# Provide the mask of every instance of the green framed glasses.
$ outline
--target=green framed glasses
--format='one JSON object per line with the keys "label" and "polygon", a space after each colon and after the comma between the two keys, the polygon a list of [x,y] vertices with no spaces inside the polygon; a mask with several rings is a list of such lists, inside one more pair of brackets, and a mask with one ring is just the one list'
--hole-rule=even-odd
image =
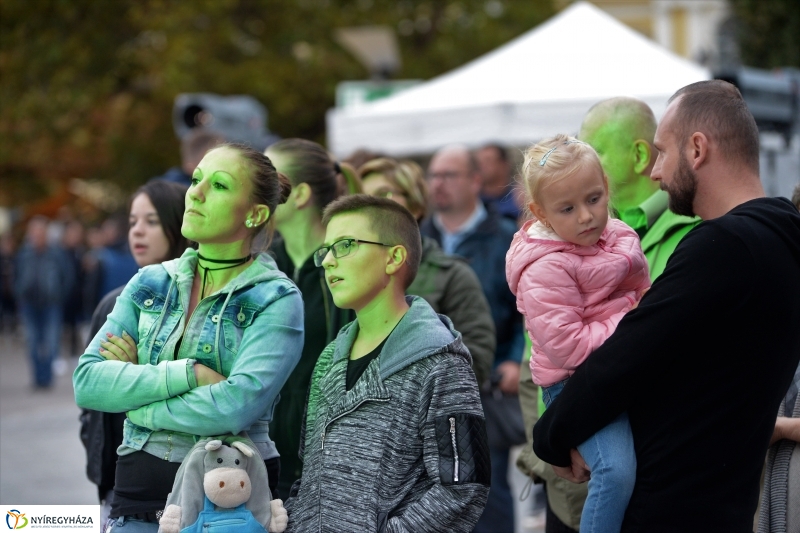
{"label": "green framed glasses", "polygon": [[329,246],[324,246],[318,249],[313,253],[313,257],[315,266],[320,267],[329,251],[333,254],[334,258],[338,259],[349,255],[358,249],[359,244],[370,244],[389,247],[394,245],[352,238],[346,238],[335,242]]}

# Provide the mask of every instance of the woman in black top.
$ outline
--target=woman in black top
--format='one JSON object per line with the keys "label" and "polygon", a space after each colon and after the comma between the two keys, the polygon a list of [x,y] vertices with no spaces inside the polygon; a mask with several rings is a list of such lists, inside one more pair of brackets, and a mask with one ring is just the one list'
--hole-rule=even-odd
{"label": "woman in black top", "polygon": [[[137,190],[130,198],[128,242],[139,268],[179,257],[188,246],[188,241],[181,234],[186,186],[166,181],[151,181]],[[81,415],[81,439],[87,452],[87,478],[97,485],[102,515],[102,524],[108,516],[114,485],[118,446],[122,443],[122,428],[126,413],[105,413],[84,408]],[[88,339],[93,338],[105,322],[124,286],[121,286],[104,297],[93,313]]]}
{"label": "woman in black top", "polygon": [[338,309],[334,304],[324,278],[323,269],[315,266],[311,254],[323,244],[325,233],[321,220],[322,210],[332,201],[345,192],[360,192],[360,181],[351,166],[334,162],[320,144],[301,139],[286,139],[271,145],[265,152],[278,170],[292,182],[292,192],[287,202],[278,206],[274,218],[281,239],[276,239],[271,248],[278,267],[296,283],[303,296],[305,316],[305,341],[300,361],[281,390],[270,428],[270,434],[280,454],[281,469],[278,486],[278,497],[287,498],[292,484],[301,477],[302,467],[298,454],[307,393],[312,371],[319,356],[327,344],[333,340],[341,327],[355,318],[351,311]]}

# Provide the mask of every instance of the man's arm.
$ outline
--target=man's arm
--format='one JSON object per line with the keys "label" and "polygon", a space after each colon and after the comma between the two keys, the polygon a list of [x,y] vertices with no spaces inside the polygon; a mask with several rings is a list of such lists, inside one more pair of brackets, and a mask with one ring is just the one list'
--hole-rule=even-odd
{"label": "man's arm", "polygon": [[678,247],[667,268],[644,297],[638,307],[623,318],[615,332],[575,372],[562,392],[545,412],[534,428],[534,447],[538,456],[552,465],[565,467],[571,465],[570,451],[628,409],[637,398],[647,394],[648,385],[653,379],[680,362],[676,360],[684,350],[685,343],[704,334],[705,318],[711,313],[728,313],[749,287],[746,281],[753,268],[752,258],[743,249],[741,241],[717,225],[706,223],[691,232]]}
{"label": "man's arm", "polygon": [[772,436],[770,442],[771,445],[781,439],[785,439],[800,443],[800,418],[778,417],[776,421],[775,428]]}

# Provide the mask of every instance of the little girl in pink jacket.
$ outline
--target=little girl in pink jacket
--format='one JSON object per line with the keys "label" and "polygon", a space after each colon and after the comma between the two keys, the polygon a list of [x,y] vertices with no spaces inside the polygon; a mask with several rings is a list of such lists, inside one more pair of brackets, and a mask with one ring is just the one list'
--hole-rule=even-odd
{"label": "little girl in pink jacket", "polygon": [[[536,218],[525,223],[515,236],[507,254],[506,275],[532,342],[530,365],[533,381],[542,387],[544,403],[549,406],[577,367],[612,334],[623,315],[634,307],[650,285],[648,269],[637,235],[630,227],[608,216],[608,184],[596,152],[587,144],[564,135],[558,135],[533,146],[526,151],[522,173],[531,211]],[[581,518],[581,533],[618,532],[634,485],[636,464],[632,437],[627,415],[623,415],[577,448],[592,472],[587,500]]]}

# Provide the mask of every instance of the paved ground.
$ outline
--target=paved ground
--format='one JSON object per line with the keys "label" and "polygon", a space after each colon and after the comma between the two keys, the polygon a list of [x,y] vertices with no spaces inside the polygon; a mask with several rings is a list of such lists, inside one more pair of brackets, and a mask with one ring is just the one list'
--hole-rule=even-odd
{"label": "paved ground", "polygon": [[32,379],[21,336],[3,332],[0,336],[0,505],[15,504],[97,504],[96,488],[86,479],[84,449],[79,438],[79,410],[75,404],[70,377],[77,359],[68,360],[64,374],[57,376],[53,390],[35,391],[30,384]]}

